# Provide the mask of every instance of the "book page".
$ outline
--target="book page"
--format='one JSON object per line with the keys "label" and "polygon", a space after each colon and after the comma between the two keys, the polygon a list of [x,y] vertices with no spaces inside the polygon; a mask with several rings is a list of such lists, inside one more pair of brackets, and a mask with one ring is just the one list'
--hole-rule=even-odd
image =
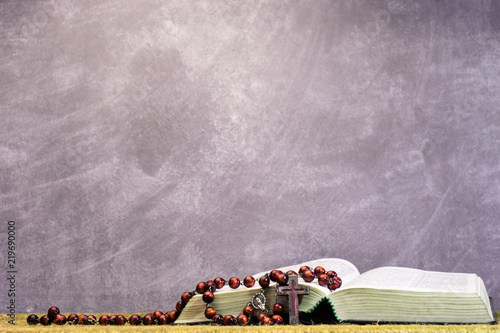
{"label": "book page", "polygon": [[368,288],[389,289],[415,291],[435,291],[446,292],[469,293],[477,293],[477,281],[478,277],[474,274],[434,272],[409,268],[393,267],[384,267],[371,270],[362,274],[357,278],[351,281],[345,288]]}

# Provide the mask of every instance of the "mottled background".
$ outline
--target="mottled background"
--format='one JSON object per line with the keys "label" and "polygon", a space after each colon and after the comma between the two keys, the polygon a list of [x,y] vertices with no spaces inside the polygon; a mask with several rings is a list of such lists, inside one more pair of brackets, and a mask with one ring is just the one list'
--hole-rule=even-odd
{"label": "mottled background", "polygon": [[[322,257],[339,257],[352,261],[362,272],[385,264],[451,272],[475,272],[483,278],[490,294],[500,308],[500,1],[139,1],[26,1],[0,0],[0,212],[2,221],[17,221],[17,312],[43,311],[55,304],[64,312],[125,312],[173,309],[182,292],[193,289],[197,282],[220,276],[228,278]],[[2,301],[8,288],[6,278],[0,278]],[[2,245],[7,239],[7,227],[5,223],[0,231]],[[3,245],[0,258],[6,272],[6,249]]]}

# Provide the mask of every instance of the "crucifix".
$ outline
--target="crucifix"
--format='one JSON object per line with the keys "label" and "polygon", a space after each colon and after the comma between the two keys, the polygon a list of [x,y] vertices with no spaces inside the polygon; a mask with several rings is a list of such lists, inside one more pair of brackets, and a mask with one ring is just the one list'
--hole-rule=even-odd
{"label": "crucifix", "polygon": [[288,286],[278,286],[277,291],[277,295],[281,295],[288,296],[289,314],[289,325],[298,325],[299,321],[299,300],[298,295],[305,294],[309,294],[309,286],[299,286],[298,281],[298,275],[288,275]]}

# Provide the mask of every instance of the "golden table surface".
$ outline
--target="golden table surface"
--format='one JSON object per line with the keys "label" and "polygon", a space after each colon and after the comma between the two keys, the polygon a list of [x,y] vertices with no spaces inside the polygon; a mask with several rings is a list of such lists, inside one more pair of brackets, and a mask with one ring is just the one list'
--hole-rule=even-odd
{"label": "golden table surface", "polygon": [[[500,332],[500,325],[401,325],[354,325],[350,324],[330,325],[309,325],[287,326],[249,326],[243,327],[237,326],[229,327],[205,325],[198,325],[188,326],[184,325],[148,326],[141,325],[137,326],[132,326],[128,324],[121,326],[107,326],[93,325],[89,326],[67,325],[60,326],[54,325],[47,326],[37,325],[31,326],[26,323],[27,314],[16,314],[16,326],[8,323],[9,318],[7,314],[0,314],[0,332],[83,332],[87,333],[92,332],[171,332],[175,333],[186,332],[264,332],[291,332],[304,333],[327,332],[441,332]],[[497,321],[500,321],[500,311],[496,311]],[[128,318],[132,314],[123,314]],[[97,319],[102,314],[96,314]],[[143,316],[145,313],[138,313]],[[43,314],[36,314],[40,317]]]}

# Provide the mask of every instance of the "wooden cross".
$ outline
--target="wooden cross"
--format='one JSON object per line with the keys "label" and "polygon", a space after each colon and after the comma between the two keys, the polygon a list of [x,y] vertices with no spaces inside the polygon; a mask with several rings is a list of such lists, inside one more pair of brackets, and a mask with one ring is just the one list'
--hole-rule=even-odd
{"label": "wooden cross", "polygon": [[279,286],[277,289],[277,295],[281,295],[288,296],[289,312],[289,325],[298,325],[299,321],[299,300],[298,295],[305,294],[309,294],[309,286],[299,286],[298,281],[298,275],[288,275],[288,286]]}

